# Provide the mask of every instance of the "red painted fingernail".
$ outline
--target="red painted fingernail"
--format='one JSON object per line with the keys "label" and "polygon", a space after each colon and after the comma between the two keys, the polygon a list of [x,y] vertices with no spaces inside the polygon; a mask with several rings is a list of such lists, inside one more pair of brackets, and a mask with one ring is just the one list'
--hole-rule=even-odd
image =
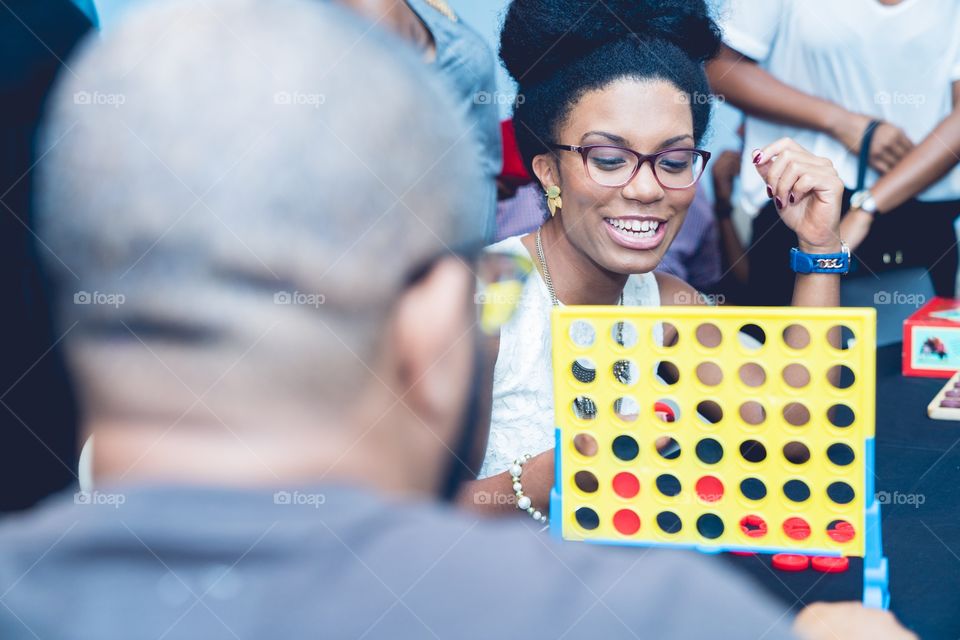
{"label": "red painted fingernail", "polygon": [[772,188],[768,185],[766,187],[766,191],[769,199],[773,197],[773,192]]}
{"label": "red painted fingernail", "polygon": [[755,164],[759,164],[762,159],[762,152],[758,151],[756,151],[754,156],[753,157],[753,163]]}
{"label": "red painted fingernail", "polygon": [[782,209],[783,205],[782,201],[779,197],[775,197],[775,204],[778,209]]}
{"label": "red painted fingernail", "polygon": [[788,199],[790,203],[790,204],[794,204],[796,200],[795,196],[792,191],[789,194]]}

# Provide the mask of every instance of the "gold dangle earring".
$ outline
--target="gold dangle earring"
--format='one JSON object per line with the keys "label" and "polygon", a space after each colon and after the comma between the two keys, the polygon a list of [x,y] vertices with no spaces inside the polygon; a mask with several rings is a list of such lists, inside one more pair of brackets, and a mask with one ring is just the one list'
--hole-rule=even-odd
{"label": "gold dangle earring", "polygon": [[552,185],[546,191],[546,197],[548,209],[551,216],[555,216],[557,209],[562,208],[562,201],[560,195],[560,186]]}

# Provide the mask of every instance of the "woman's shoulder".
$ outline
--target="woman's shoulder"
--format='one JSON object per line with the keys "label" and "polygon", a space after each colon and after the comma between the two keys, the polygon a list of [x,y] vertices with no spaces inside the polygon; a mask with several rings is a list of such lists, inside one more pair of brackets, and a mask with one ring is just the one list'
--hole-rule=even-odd
{"label": "woman's shoulder", "polygon": [[512,256],[531,257],[529,252],[522,241],[522,235],[516,235],[504,239],[486,247],[485,251],[492,253],[506,254]]}

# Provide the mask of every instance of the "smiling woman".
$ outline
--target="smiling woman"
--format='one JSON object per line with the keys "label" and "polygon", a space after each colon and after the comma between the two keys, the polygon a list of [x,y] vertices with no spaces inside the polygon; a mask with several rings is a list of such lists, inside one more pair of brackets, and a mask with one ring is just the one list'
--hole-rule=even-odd
{"label": "smiling woman", "polygon": [[[711,101],[703,65],[719,49],[719,33],[702,0],[623,0],[598,3],[587,0],[515,0],[507,10],[499,54],[521,89],[514,119],[521,156],[543,189],[551,216],[536,233],[504,240],[489,250],[523,256],[539,267],[525,284],[515,314],[501,330],[494,379],[491,431],[481,478],[467,486],[460,500],[485,510],[521,508],[543,522],[553,473],[553,402],[549,319],[552,306],[588,304],[655,306],[703,301],[689,285],[671,276],[654,272],[683,223],[710,154],[698,148],[709,123]],[[784,205],[780,212],[785,224],[797,233],[800,251],[818,255],[841,250],[837,232],[842,187],[831,164],[785,139],[753,153],[757,170]],[[827,306],[839,303],[836,274],[798,275],[794,304]],[[574,402],[573,411],[587,420],[598,413],[593,400],[583,397]],[[675,340],[675,333],[667,323],[654,338],[668,344]],[[576,362],[576,370],[585,377],[596,375],[593,362]],[[624,366],[622,376],[636,375]],[[653,359],[640,367],[656,367]],[[630,336],[616,335],[623,344]]]}

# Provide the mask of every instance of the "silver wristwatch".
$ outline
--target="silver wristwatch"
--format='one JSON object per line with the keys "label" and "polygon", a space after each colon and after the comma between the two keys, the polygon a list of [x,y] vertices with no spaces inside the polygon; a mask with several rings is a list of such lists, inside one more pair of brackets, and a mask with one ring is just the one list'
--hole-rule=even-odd
{"label": "silver wristwatch", "polygon": [[873,196],[867,188],[854,193],[851,197],[850,202],[851,208],[857,208],[873,216],[877,214],[877,206]]}

